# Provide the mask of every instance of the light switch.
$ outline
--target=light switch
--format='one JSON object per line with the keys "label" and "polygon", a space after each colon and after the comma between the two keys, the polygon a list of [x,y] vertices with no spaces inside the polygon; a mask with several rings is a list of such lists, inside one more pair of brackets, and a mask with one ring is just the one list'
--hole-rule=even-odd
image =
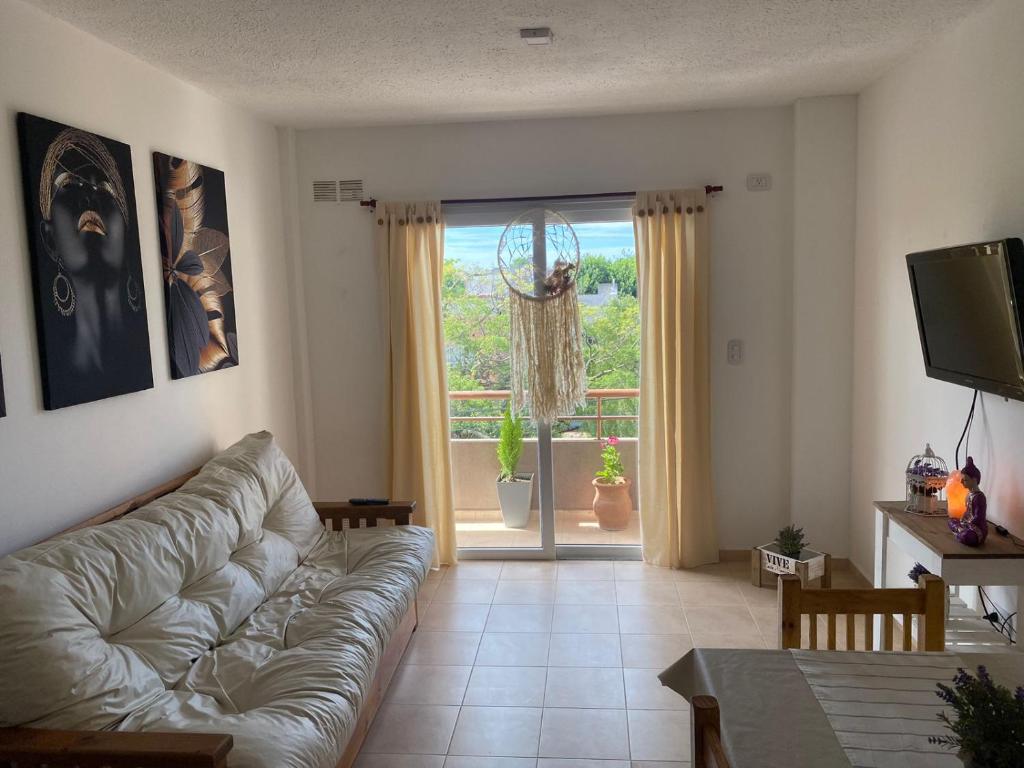
{"label": "light switch", "polygon": [[770,174],[762,173],[750,174],[747,177],[747,189],[750,191],[769,191],[772,187],[772,178]]}
{"label": "light switch", "polygon": [[743,346],[743,341],[740,339],[732,339],[728,341],[727,348],[727,362],[731,365],[742,365],[744,353]]}

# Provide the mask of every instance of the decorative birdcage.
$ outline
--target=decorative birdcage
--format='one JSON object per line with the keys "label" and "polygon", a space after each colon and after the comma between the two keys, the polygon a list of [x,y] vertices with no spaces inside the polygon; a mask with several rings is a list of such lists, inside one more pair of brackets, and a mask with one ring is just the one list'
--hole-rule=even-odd
{"label": "decorative birdcage", "polygon": [[911,458],[906,469],[906,511],[922,514],[945,514],[946,510],[945,488],[949,477],[947,462],[935,454],[930,445],[926,444],[925,451]]}

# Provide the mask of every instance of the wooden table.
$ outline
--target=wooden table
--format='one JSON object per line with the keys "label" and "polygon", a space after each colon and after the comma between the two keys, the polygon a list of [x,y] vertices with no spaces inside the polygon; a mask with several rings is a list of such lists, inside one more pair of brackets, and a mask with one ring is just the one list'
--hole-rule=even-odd
{"label": "wooden table", "polygon": [[[886,588],[888,550],[891,545],[905,552],[934,574],[941,576],[949,586],[1017,586],[1017,617],[1015,626],[1019,632],[1024,614],[1024,548],[1015,543],[1011,538],[999,536],[989,521],[989,535],[981,547],[969,547],[956,541],[949,529],[946,515],[928,516],[905,512],[905,502],[876,502],[874,587]],[[875,637],[876,649],[882,638],[881,617],[876,617]]]}

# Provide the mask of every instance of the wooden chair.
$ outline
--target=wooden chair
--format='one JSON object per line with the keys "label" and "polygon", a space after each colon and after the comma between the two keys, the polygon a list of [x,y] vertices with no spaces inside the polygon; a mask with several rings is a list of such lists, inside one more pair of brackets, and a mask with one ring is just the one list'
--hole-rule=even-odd
{"label": "wooden chair", "polygon": [[715,697],[704,695],[693,696],[691,704],[692,718],[694,768],[731,768],[723,749],[721,740],[719,703]]}
{"label": "wooden chair", "polygon": [[917,646],[918,651],[945,651],[945,620],[946,586],[940,577],[925,573],[920,579],[918,588],[874,589],[804,589],[798,577],[786,574],[780,577],[778,592],[780,648],[801,648],[802,633],[801,624],[803,614],[809,617],[809,649],[819,650],[818,615],[827,617],[827,650],[837,650],[836,633],[837,616],[846,615],[846,650],[855,650],[855,642],[856,616],[864,616],[863,634],[864,650],[874,649],[874,616],[879,613],[883,618],[882,648],[893,651],[895,616],[902,616],[902,651],[913,651],[912,618],[919,616]]}

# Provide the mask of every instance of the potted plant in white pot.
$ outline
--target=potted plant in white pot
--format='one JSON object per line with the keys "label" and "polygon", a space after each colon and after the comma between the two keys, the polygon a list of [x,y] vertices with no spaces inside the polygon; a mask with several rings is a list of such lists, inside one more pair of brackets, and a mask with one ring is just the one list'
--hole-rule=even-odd
{"label": "potted plant in white pot", "polygon": [[595,496],[593,502],[593,510],[602,530],[614,531],[626,529],[633,506],[629,493],[630,481],[625,476],[625,471],[617,446],[619,438],[612,436],[605,441],[601,456],[603,468],[596,472],[592,484],[595,489]]}
{"label": "potted plant in white pot", "polygon": [[521,418],[513,415],[510,406],[505,412],[502,422],[497,449],[497,455],[500,467],[500,473],[496,481],[498,498],[504,524],[507,528],[525,528],[530,521],[533,478],[533,473],[516,473],[523,446],[523,423]]}

